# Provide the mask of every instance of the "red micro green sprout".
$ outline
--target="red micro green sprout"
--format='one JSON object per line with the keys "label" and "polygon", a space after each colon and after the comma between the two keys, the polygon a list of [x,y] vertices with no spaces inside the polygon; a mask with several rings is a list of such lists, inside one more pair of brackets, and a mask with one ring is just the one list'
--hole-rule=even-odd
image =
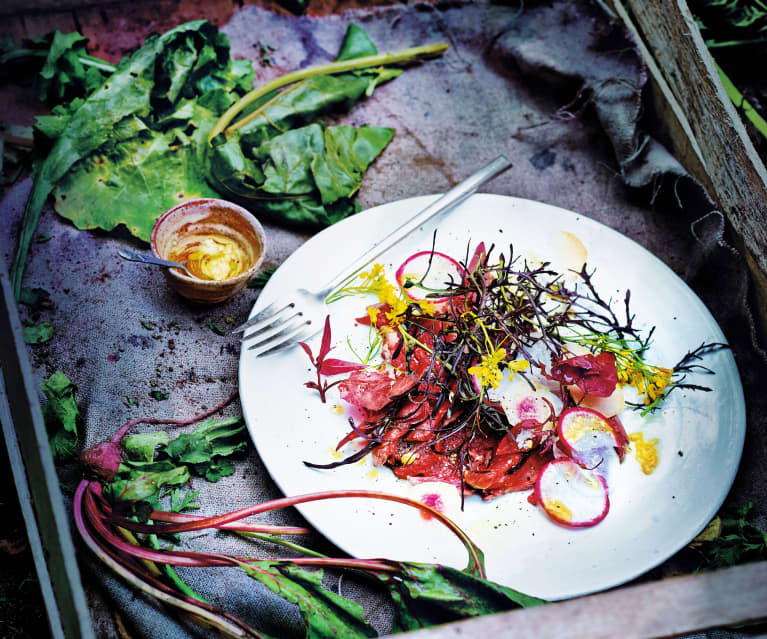
{"label": "red micro green sprout", "polygon": [[363,364],[332,358],[326,358],[331,348],[331,335],[330,318],[329,314],[326,318],[319,352],[315,359],[309,346],[303,342],[299,342],[316,369],[317,375],[317,382],[305,382],[306,387],[317,390],[323,403],[326,403],[326,394],[329,389],[338,384],[343,380],[330,383],[326,380],[322,380],[322,376],[334,376],[349,373],[366,368]]}

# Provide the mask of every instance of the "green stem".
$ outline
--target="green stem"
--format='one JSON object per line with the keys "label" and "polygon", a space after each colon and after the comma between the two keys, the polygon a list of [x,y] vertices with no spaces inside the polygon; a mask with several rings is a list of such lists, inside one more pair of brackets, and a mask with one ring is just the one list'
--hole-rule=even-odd
{"label": "green stem", "polygon": [[328,559],[328,556],[315,551],[290,541],[280,538],[276,536],[267,534],[243,531],[238,531],[238,534],[245,537],[258,539],[279,545],[299,552],[306,556],[310,556],[314,557]]}
{"label": "green stem", "polygon": [[372,67],[401,65],[414,62],[421,59],[427,59],[441,56],[448,47],[447,43],[415,47],[394,52],[364,57],[321,65],[317,65],[285,74],[246,94],[226,111],[218,121],[211,131],[208,139],[209,143],[228,128],[234,119],[248,106],[265,95],[293,83],[316,76],[338,74]]}
{"label": "green stem", "polygon": [[717,63],[717,69],[726,91],[735,106],[739,108],[761,134],[767,138],[767,123],[748,101],[747,101],[725,73]]}
{"label": "green stem", "polygon": [[117,67],[99,58],[88,55],[79,56],[79,61],[85,66],[93,67],[110,74],[114,73],[116,71]]}
{"label": "green stem", "polygon": [[[173,568],[167,564],[162,564],[162,569],[165,574],[179,591],[187,596],[207,604],[211,603],[193,590],[181,579]],[[148,535],[149,546],[155,550],[161,550],[157,535]]]}

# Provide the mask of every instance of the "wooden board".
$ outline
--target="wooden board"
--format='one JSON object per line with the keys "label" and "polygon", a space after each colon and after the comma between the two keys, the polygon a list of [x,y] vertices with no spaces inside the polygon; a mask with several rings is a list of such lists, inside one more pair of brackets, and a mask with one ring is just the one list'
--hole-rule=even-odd
{"label": "wooden board", "polygon": [[767,562],[759,562],[706,574],[668,579],[533,608],[523,609],[472,620],[459,622],[408,634],[411,639],[444,639],[474,637],[513,637],[517,639],[539,639],[543,637],[605,639],[617,637],[624,639],[647,639],[673,636],[767,618]]}
{"label": "wooden board", "polygon": [[[675,126],[671,117],[666,117],[680,150],[687,144],[698,147],[704,175],[699,175],[699,168],[688,154],[686,167],[705,185],[710,185],[712,196],[728,219],[738,236],[740,247],[751,272],[756,290],[756,299],[764,335],[767,327],[767,172],[757,153],[735,108],[722,85],[713,59],[709,53],[685,1],[649,2],[642,0],[627,0],[636,24],[673,96],[681,107],[676,113],[685,114],[687,130],[682,122]],[[681,139],[690,135],[692,139],[686,143]],[[686,161],[683,153],[679,161]]]}

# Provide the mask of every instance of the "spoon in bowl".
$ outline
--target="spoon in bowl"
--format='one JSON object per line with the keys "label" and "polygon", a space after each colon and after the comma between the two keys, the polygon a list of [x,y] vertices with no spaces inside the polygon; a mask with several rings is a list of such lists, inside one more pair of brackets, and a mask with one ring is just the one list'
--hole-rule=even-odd
{"label": "spoon in bowl", "polygon": [[124,259],[131,261],[161,266],[171,268],[176,268],[181,270],[188,276],[194,279],[200,279],[188,270],[186,264],[162,259],[152,255],[148,255],[126,250],[119,250],[118,254]]}

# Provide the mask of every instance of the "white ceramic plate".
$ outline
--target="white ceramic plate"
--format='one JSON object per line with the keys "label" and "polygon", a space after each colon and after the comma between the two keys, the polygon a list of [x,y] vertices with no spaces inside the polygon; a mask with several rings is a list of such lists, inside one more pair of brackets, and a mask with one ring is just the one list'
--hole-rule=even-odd
{"label": "white ceramic plate", "polygon": [[[529,491],[507,495],[489,502],[470,497],[461,512],[455,488],[445,511],[484,549],[489,578],[528,594],[552,600],[589,593],[624,583],[664,561],[697,535],[720,507],[733,481],[740,460],[745,432],[745,410],[742,389],[733,357],[727,349],[708,356],[705,362],[717,374],[691,376],[688,381],[711,386],[712,392],[673,392],[662,412],[643,418],[628,409],[621,416],[628,433],[642,429],[648,437],[659,437],[660,465],[651,476],[644,475],[631,454],[610,478],[611,509],[605,520],[593,528],[574,530],[556,526],[526,500]],[[411,253],[431,248],[433,230],[437,228],[436,250],[461,258],[480,241],[495,245],[508,255],[508,246],[532,258],[556,259],[563,231],[577,236],[588,250],[588,265],[596,270],[593,280],[602,297],[615,299],[618,309],[628,288],[638,327],[657,326],[649,362],[670,366],[703,342],[724,342],[724,336],[707,309],[685,283],[652,254],[618,232],[570,211],[522,199],[480,194],[416,232],[380,259],[390,273]],[[337,392],[331,391],[327,405],[302,384],[316,376],[304,352],[296,347],[280,354],[257,358],[243,348],[240,361],[240,390],[245,419],[255,445],[273,479],[286,495],[337,489],[363,488],[417,497],[420,490],[397,478],[386,468],[374,468],[369,459],[329,471],[306,468],[304,460],[323,464],[338,459],[333,447],[350,430]],[[438,524],[405,507],[368,499],[350,499],[307,504],[300,510],[317,529],[350,555],[445,563],[460,568],[467,562],[462,546]],[[323,284],[371,244],[430,202],[433,195],[388,203],[353,216],[321,232],[301,247],[275,272],[254,307],[254,312],[289,289]],[[348,298],[330,306],[335,358],[353,359],[345,338],[360,348],[367,342],[367,329],[354,323],[372,300]],[[310,341],[316,353],[320,336]]]}

